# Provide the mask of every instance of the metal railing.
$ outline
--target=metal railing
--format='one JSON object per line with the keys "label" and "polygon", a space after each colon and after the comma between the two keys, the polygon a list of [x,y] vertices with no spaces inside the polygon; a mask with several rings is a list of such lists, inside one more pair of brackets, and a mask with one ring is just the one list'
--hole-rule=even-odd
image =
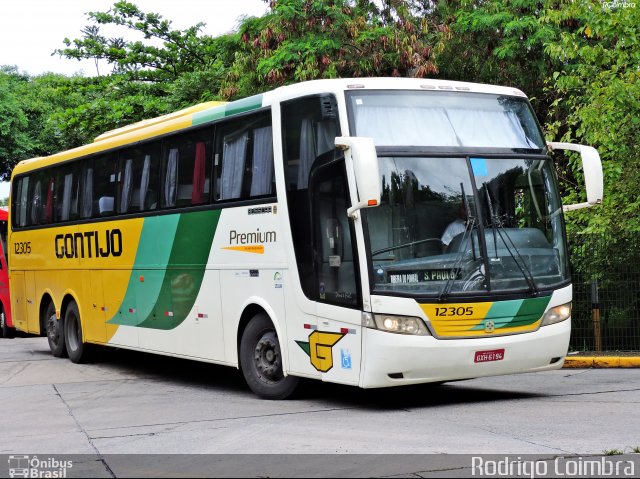
{"label": "metal railing", "polygon": [[573,289],[572,333],[570,345],[570,351],[640,351],[640,234],[623,233],[615,237],[599,235],[570,235],[569,242],[571,253]]}

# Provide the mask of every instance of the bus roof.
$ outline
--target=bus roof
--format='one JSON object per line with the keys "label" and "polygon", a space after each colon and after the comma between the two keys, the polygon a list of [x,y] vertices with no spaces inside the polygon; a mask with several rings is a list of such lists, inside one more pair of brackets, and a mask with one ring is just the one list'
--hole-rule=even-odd
{"label": "bus roof", "polygon": [[45,157],[34,158],[22,161],[13,169],[12,176],[35,169],[52,165],[64,161],[108,150],[158,136],[256,109],[273,103],[311,94],[330,93],[338,94],[350,90],[401,90],[405,89],[481,93],[526,97],[524,93],[514,88],[472,83],[429,79],[403,78],[381,78],[354,78],[313,80],[280,87],[265,93],[226,103],[217,101],[203,103],[169,114],[139,122],[106,132],[98,136],[93,143]]}

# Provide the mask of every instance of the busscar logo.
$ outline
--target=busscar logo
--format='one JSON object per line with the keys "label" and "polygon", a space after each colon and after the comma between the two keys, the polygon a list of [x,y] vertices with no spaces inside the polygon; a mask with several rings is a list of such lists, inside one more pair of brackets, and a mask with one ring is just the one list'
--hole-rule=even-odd
{"label": "busscar logo", "polygon": [[9,478],[67,478],[68,469],[73,468],[73,461],[67,460],[61,460],[51,457],[43,459],[36,456],[31,457],[26,455],[10,455],[8,460],[9,468]]}

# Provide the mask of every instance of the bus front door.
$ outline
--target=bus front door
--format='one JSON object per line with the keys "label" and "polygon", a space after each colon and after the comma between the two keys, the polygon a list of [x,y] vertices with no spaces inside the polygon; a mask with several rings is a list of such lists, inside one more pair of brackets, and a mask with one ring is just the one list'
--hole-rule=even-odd
{"label": "bus front door", "polygon": [[344,161],[335,161],[314,170],[311,176],[312,217],[314,222],[314,251],[317,279],[317,297],[318,327],[315,348],[311,348],[312,356],[317,355],[315,367],[323,373],[323,380],[346,384],[357,385],[359,381],[362,344],[361,323],[361,295],[358,287],[359,277],[354,230],[347,214],[347,210],[351,203],[349,199]]}

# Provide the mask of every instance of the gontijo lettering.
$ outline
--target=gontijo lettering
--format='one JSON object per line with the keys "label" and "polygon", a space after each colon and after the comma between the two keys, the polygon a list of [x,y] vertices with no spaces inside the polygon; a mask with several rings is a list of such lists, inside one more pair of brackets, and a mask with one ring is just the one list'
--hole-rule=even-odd
{"label": "gontijo lettering", "polygon": [[60,259],[67,258],[90,258],[107,257],[112,256],[117,257],[121,256],[123,247],[122,234],[118,228],[111,230],[106,230],[103,235],[96,231],[90,231],[82,233],[75,233],[59,234],[55,236],[55,249],[56,257]]}

